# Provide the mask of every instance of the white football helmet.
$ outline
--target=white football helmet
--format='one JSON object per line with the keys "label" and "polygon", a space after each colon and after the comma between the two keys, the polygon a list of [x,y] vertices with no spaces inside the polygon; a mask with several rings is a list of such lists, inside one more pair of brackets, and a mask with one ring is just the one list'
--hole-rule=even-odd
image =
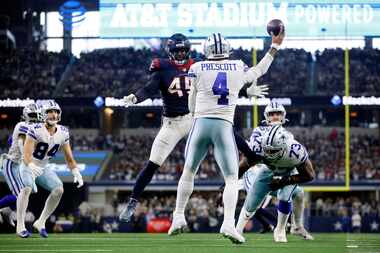
{"label": "white football helmet", "polygon": [[42,117],[40,108],[37,104],[33,103],[26,105],[23,109],[22,119],[27,122],[35,123],[36,122],[42,121]]}
{"label": "white football helmet", "polygon": [[206,58],[210,60],[225,59],[229,58],[231,52],[231,48],[229,42],[219,33],[214,33],[208,37],[204,43],[204,51]]}
{"label": "white football helmet", "polygon": [[[52,126],[56,125],[61,119],[61,116],[62,112],[60,107],[57,102],[56,102],[53,100],[49,100],[47,101],[43,101],[45,102],[41,104],[41,110],[42,120],[48,124]],[[49,118],[48,116],[48,112],[54,110],[57,112],[57,117],[54,119]]]}
{"label": "white football helmet", "polygon": [[293,137],[292,136],[287,130],[280,125],[274,125],[269,129],[270,130],[265,132],[263,136],[262,143],[264,154],[265,159],[266,159],[273,162],[278,160],[283,157],[284,154],[287,149],[288,143]]}
{"label": "white football helmet", "polygon": [[[272,101],[265,107],[264,114],[265,120],[264,122],[268,125],[280,125],[284,124],[288,121],[286,118],[286,111],[283,105],[273,101]],[[274,113],[272,112],[278,112],[282,114],[282,115],[279,121],[273,121],[271,118],[271,117],[270,113]]]}

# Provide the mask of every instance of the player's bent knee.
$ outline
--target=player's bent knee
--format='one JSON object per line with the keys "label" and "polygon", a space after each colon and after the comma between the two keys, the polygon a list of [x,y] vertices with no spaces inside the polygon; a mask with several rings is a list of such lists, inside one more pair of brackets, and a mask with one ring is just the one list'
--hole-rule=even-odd
{"label": "player's bent knee", "polygon": [[22,193],[26,195],[30,195],[32,191],[32,187],[28,186],[25,186],[22,190],[21,188],[20,194],[22,194]]}
{"label": "player's bent knee", "polygon": [[59,186],[52,190],[51,194],[53,195],[51,196],[57,197],[61,197],[63,194],[64,190],[62,186]]}
{"label": "player's bent knee", "polygon": [[161,166],[166,158],[161,157],[159,154],[155,154],[157,155],[151,155],[149,159],[149,162],[154,164],[158,166],[159,167]]}

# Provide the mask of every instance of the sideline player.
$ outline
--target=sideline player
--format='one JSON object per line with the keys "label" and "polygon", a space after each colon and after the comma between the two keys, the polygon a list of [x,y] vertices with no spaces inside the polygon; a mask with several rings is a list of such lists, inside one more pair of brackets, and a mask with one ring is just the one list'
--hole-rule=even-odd
{"label": "sideline player", "polygon": [[66,162],[74,177],[74,183],[78,182],[78,188],[83,185],[83,180],[73,156],[69,141],[69,132],[67,128],[61,125],[57,124],[61,119],[61,109],[57,103],[52,99],[41,105],[41,116],[43,123],[34,124],[28,131],[25,142],[24,147],[23,161],[20,166],[20,171],[23,187],[20,191],[17,200],[17,224],[16,231],[19,236],[23,238],[28,238],[31,234],[25,227],[25,219],[26,211],[29,201],[29,197],[32,191],[36,193],[37,189],[36,184],[51,192],[46,201],[40,217],[34,222],[33,227],[38,230],[41,237],[48,237],[45,227],[46,221],[54,211],[58,205],[63,193],[63,184],[55,172],[46,166],[51,158],[55,156],[56,152],[62,147]]}
{"label": "sideline player", "polygon": [[12,211],[16,210],[16,205],[17,197],[19,193],[23,186],[20,176],[19,166],[22,158],[23,153],[23,149],[25,138],[29,128],[31,127],[33,123],[36,123],[41,120],[39,119],[40,114],[38,106],[34,103],[32,103],[23,107],[23,112],[21,118],[22,119],[14,128],[12,135],[10,139],[10,148],[7,154],[2,154],[0,160],[1,160],[0,165],[6,182],[8,186],[12,193],[7,195],[0,199],[0,213],[3,214],[10,225],[15,226],[11,216]]}

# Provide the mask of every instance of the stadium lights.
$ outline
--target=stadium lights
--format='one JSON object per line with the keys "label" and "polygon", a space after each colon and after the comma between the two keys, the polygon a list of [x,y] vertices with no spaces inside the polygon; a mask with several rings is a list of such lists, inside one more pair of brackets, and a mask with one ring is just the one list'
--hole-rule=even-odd
{"label": "stadium lights", "polygon": [[99,108],[103,106],[104,104],[104,99],[100,96],[98,96],[94,101],[95,106]]}
{"label": "stadium lights", "polygon": [[106,107],[104,111],[106,115],[111,115],[115,112],[114,111],[113,109],[107,107],[107,109]]}

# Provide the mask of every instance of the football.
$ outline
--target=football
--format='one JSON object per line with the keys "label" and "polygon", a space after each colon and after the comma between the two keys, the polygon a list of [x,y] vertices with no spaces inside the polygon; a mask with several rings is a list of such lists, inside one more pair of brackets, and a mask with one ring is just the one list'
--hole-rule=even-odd
{"label": "football", "polygon": [[269,21],[267,25],[267,31],[270,36],[273,32],[273,35],[277,36],[280,32],[280,31],[285,30],[285,28],[283,22],[279,19],[274,19],[270,21]]}

